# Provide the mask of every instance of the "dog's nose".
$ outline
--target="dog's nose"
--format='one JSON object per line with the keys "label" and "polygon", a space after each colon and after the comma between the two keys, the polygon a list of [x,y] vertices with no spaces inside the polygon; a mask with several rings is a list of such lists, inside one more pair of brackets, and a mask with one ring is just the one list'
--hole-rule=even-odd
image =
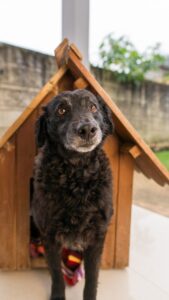
{"label": "dog's nose", "polygon": [[83,124],[85,125],[81,125],[78,130],[78,135],[83,139],[88,139],[92,138],[96,135],[97,127],[93,126],[89,124]]}

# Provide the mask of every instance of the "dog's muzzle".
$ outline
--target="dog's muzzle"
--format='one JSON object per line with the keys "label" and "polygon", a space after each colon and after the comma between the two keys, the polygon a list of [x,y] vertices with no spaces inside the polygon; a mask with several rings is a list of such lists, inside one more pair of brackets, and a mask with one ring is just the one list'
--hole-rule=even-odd
{"label": "dog's muzzle", "polygon": [[76,125],[77,126],[73,128],[73,131],[68,133],[67,138],[66,148],[69,149],[74,150],[78,152],[89,152],[93,150],[101,142],[102,138],[102,134],[101,130],[99,126],[93,122],[89,123],[91,122],[84,123],[80,122],[80,123]]}
{"label": "dog's muzzle", "polygon": [[87,122],[86,124],[80,125],[78,129],[77,128],[77,133],[79,137],[83,140],[89,141],[90,140],[95,136],[97,131],[97,127],[89,123],[89,125]]}

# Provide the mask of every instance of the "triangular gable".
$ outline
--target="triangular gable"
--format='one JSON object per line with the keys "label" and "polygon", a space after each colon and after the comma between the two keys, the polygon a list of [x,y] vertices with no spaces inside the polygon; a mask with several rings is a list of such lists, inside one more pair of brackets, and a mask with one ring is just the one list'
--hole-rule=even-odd
{"label": "triangular gable", "polygon": [[129,151],[135,160],[136,165],[147,177],[155,180],[158,184],[163,185],[167,183],[169,184],[169,172],[165,168],[160,162],[155,155],[133,127],[128,121],[116,105],[109,96],[92,75],[84,66],[81,61],[82,57],[75,45],[69,45],[68,41],[66,38],[55,51],[57,63],[59,68],[58,72],[54,75],[42,89],[39,94],[35,97],[25,110],[12,126],[11,126],[0,140],[0,148],[2,148],[8,141],[18,129],[38,106],[42,103],[45,97],[52,92],[56,85],[62,78],[66,73],[68,69],[76,80],[80,80],[79,79],[87,83],[92,91],[97,94],[101,96],[102,98],[110,108],[113,114],[113,118],[115,123],[116,131],[121,141],[123,150]]}
{"label": "triangular gable", "polygon": [[55,53],[57,62],[59,66],[66,64],[76,78],[81,78],[85,80],[89,85],[92,89],[92,91],[98,94],[106,103],[110,108],[113,114],[114,121],[117,134],[120,136],[123,143],[132,143],[134,146],[137,145],[137,150],[138,154],[135,158],[135,162],[138,167],[147,177],[155,180],[158,184],[163,185],[167,183],[169,184],[169,173],[166,169],[161,163],[149,147],[143,140],[138,133],[126,118],[114,102],[88,70],[84,66],[81,61],[82,58],[80,53],[74,44],[69,46],[67,39],[65,39],[60,46],[56,49]]}

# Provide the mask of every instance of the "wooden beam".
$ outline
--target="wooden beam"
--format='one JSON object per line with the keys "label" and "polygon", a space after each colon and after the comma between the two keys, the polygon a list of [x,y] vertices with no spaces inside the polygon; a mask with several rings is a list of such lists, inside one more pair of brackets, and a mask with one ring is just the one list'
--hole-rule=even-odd
{"label": "wooden beam", "polygon": [[74,89],[84,89],[88,87],[88,82],[84,79],[82,77],[78,78],[78,79],[74,81],[74,86],[73,84]]}
{"label": "wooden beam", "polygon": [[129,151],[129,152],[135,160],[137,158],[142,154],[142,150],[136,145],[132,147],[131,148]]}
{"label": "wooden beam", "polygon": [[104,150],[109,160],[112,173],[113,177],[113,194],[112,199],[114,211],[114,214],[110,223],[106,237],[104,247],[103,253],[102,255],[101,268],[106,269],[110,269],[114,267],[115,263],[115,238],[116,224],[116,220],[118,189],[118,182],[119,162],[119,145],[117,137],[113,136],[109,136],[106,140],[106,141],[104,145]]}
{"label": "wooden beam", "polygon": [[35,268],[35,269],[39,268],[44,269],[48,268],[47,262],[46,262],[45,258],[41,257],[37,258],[33,258],[30,260],[31,268]]}
{"label": "wooden beam", "polygon": [[133,158],[135,159],[137,158],[143,153],[139,146],[135,145],[127,144],[123,144],[120,148],[120,152],[123,153],[130,153]]}
{"label": "wooden beam", "polygon": [[59,82],[58,83],[58,89],[59,93],[67,91],[69,91],[73,90],[73,88],[74,80],[75,80],[72,74],[70,74],[72,73],[68,71],[62,78],[63,79]]}
{"label": "wooden beam", "polygon": [[16,197],[15,201],[16,211],[16,254],[17,270],[22,269],[26,269],[30,267],[30,251],[29,253],[30,236],[30,180],[33,175],[33,169],[34,159],[36,154],[35,137],[35,124],[37,113],[35,110],[31,115],[26,121],[19,129],[16,136]]}
{"label": "wooden beam", "polygon": [[83,57],[81,53],[74,43],[73,42],[70,46],[71,51],[72,50],[79,60],[82,60],[83,58]]}
{"label": "wooden beam", "polygon": [[134,169],[134,161],[131,156],[127,153],[120,153],[119,168],[119,174],[118,193],[117,206],[116,231],[115,254],[115,268],[123,268],[128,266],[129,260],[130,233],[131,212],[132,200],[133,173]]}
{"label": "wooden beam", "polygon": [[78,48],[77,48],[75,44],[71,43],[73,44],[69,45],[69,42],[67,38],[65,38],[61,44],[56,48],[54,52],[55,54],[56,61],[59,68],[64,65],[68,63],[69,55],[69,53],[70,48],[79,60],[82,60],[83,57],[81,53]]}
{"label": "wooden beam", "polygon": [[54,52],[56,60],[56,62],[59,68],[67,63],[68,56],[69,46],[69,42],[67,38],[65,38],[60,45],[56,48]]}
{"label": "wooden beam", "polygon": [[[164,166],[163,166],[149,147],[143,140],[138,133],[126,118],[117,106],[110,97],[100,85],[89,71],[85,67],[70,48],[69,53],[68,66],[74,75],[75,73],[77,77],[82,77],[88,82],[90,86],[105,102],[110,108],[112,110],[116,128],[118,129],[118,135],[124,140],[133,142],[133,143],[138,145],[143,152],[147,158],[147,166],[145,170],[144,166],[142,164],[143,158],[139,163],[141,171],[146,173],[146,170],[151,168],[153,176],[152,177],[158,184],[163,185],[166,183],[169,184],[169,173]],[[154,175],[157,174],[157,176]]]}
{"label": "wooden beam", "polygon": [[0,162],[0,268],[5,269],[16,270],[16,207],[15,203],[16,187],[16,156],[15,137],[9,140],[10,148],[10,152],[6,149],[0,149],[0,156],[4,157]]}

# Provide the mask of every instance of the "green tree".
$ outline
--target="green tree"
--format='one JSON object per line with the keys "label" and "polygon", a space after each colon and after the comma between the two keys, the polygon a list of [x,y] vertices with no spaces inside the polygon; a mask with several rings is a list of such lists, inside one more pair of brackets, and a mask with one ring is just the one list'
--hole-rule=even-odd
{"label": "green tree", "polygon": [[119,82],[124,83],[131,83],[137,85],[141,83],[141,82],[145,80],[145,75],[148,71],[158,69],[161,64],[165,62],[165,58],[160,52],[160,44],[158,43],[155,45],[146,49],[146,50],[143,54],[136,50],[135,46],[130,42],[126,36],[122,36],[116,39],[112,33],[104,38],[99,48],[99,54],[101,61],[101,65],[104,69],[113,70],[115,77]]}

